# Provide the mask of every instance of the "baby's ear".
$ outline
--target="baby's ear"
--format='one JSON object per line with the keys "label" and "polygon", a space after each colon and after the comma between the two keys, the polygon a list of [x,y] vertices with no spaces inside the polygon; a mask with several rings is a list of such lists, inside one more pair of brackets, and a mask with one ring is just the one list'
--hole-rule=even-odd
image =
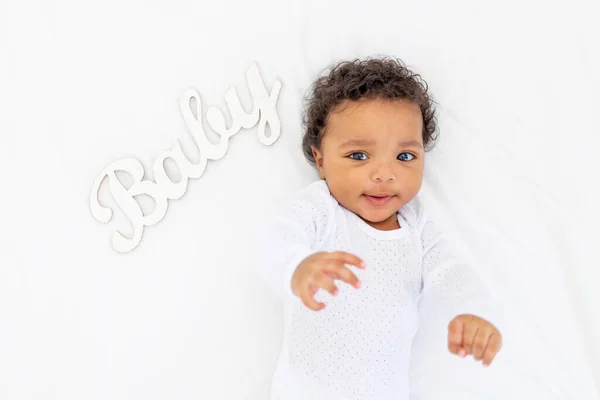
{"label": "baby's ear", "polygon": [[311,146],[313,157],[315,160],[316,165],[322,175],[323,163],[323,157],[321,151],[315,146]]}

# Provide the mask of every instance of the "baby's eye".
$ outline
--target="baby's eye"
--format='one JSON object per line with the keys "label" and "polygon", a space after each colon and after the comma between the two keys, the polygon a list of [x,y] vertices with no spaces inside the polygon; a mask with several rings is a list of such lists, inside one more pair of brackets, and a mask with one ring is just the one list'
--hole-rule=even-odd
{"label": "baby's eye", "polygon": [[398,160],[403,161],[410,161],[414,159],[415,157],[413,154],[404,152],[405,153],[400,153],[398,156]]}
{"label": "baby's eye", "polygon": [[366,160],[367,157],[365,153],[359,152],[355,152],[351,154],[350,153],[349,157],[355,160]]}

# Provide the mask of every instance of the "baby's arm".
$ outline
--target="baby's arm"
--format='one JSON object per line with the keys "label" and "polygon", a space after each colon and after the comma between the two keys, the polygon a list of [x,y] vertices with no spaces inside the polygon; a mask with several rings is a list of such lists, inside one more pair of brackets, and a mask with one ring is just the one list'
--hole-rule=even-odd
{"label": "baby's arm", "polygon": [[497,320],[497,311],[492,299],[483,282],[475,271],[467,264],[463,262],[450,250],[448,242],[431,221],[426,221],[423,227],[421,239],[423,248],[422,271],[422,297],[420,303],[420,311],[428,318],[442,318],[446,321],[450,321],[448,328],[448,347],[451,352],[463,357],[469,354],[473,355],[476,360],[483,360],[483,365],[489,365],[500,349],[502,340],[500,332],[491,322]]}
{"label": "baby's arm", "polygon": [[323,217],[317,219],[317,214],[324,211],[322,207],[312,201],[310,197],[300,195],[283,209],[268,218],[259,228],[256,245],[257,249],[255,264],[259,274],[268,285],[286,301],[295,300],[295,296],[292,290],[291,283],[293,274],[296,268],[302,261],[315,252],[319,230],[319,224],[324,225]]}
{"label": "baby's arm", "polygon": [[255,265],[263,279],[286,301],[299,299],[309,308],[316,311],[322,309],[325,305],[316,301],[314,295],[318,289],[328,290],[332,295],[337,295],[337,288],[334,283],[334,279],[340,279],[358,288],[358,280],[355,274],[344,265],[351,264],[362,268],[362,261],[353,255],[343,252],[322,252],[323,243],[332,224],[334,205],[326,188],[321,184],[314,184],[303,190],[285,209],[266,220],[259,232],[257,245],[258,255]]}

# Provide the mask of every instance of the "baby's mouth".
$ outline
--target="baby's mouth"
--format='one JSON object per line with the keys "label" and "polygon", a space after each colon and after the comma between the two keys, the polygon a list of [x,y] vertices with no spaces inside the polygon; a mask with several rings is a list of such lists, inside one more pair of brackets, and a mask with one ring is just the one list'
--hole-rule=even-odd
{"label": "baby's mouth", "polygon": [[381,194],[371,195],[365,194],[364,196],[369,203],[374,206],[383,206],[387,204],[394,196],[394,195],[385,194]]}

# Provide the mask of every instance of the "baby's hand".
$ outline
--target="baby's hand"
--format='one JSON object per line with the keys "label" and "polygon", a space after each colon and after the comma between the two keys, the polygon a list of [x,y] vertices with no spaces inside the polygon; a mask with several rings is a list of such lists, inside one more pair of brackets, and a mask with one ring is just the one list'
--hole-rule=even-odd
{"label": "baby's hand", "polygon": [[500,351],[502,344],[502,337],[497,328],[487,321],[474,315],[465,314],[455,317],[450,323],[448,327],[448,347],[451,353],[464,357],[470,354],[478,361],[483,360],[483,366],[489,366],[496,355]]}
{"label": "baby's hand", "polygon": [[302,261],[293,274],[291,283],[293,293],[298,296],[307,307],[315,311],[319,311],[325,307],[325,304],[317,302],[314,298],[314,294],[320,289],[326,290],[335,296],[338,292],[338,289],[334,283],[334,279],[342,280],[358,288],[360,285],[358,278],[345,264],[354,265],[364,270],[364,263],[357,257],[348,253],[339,251],[330,253],[326,252],[321,252],[313,254]]}

